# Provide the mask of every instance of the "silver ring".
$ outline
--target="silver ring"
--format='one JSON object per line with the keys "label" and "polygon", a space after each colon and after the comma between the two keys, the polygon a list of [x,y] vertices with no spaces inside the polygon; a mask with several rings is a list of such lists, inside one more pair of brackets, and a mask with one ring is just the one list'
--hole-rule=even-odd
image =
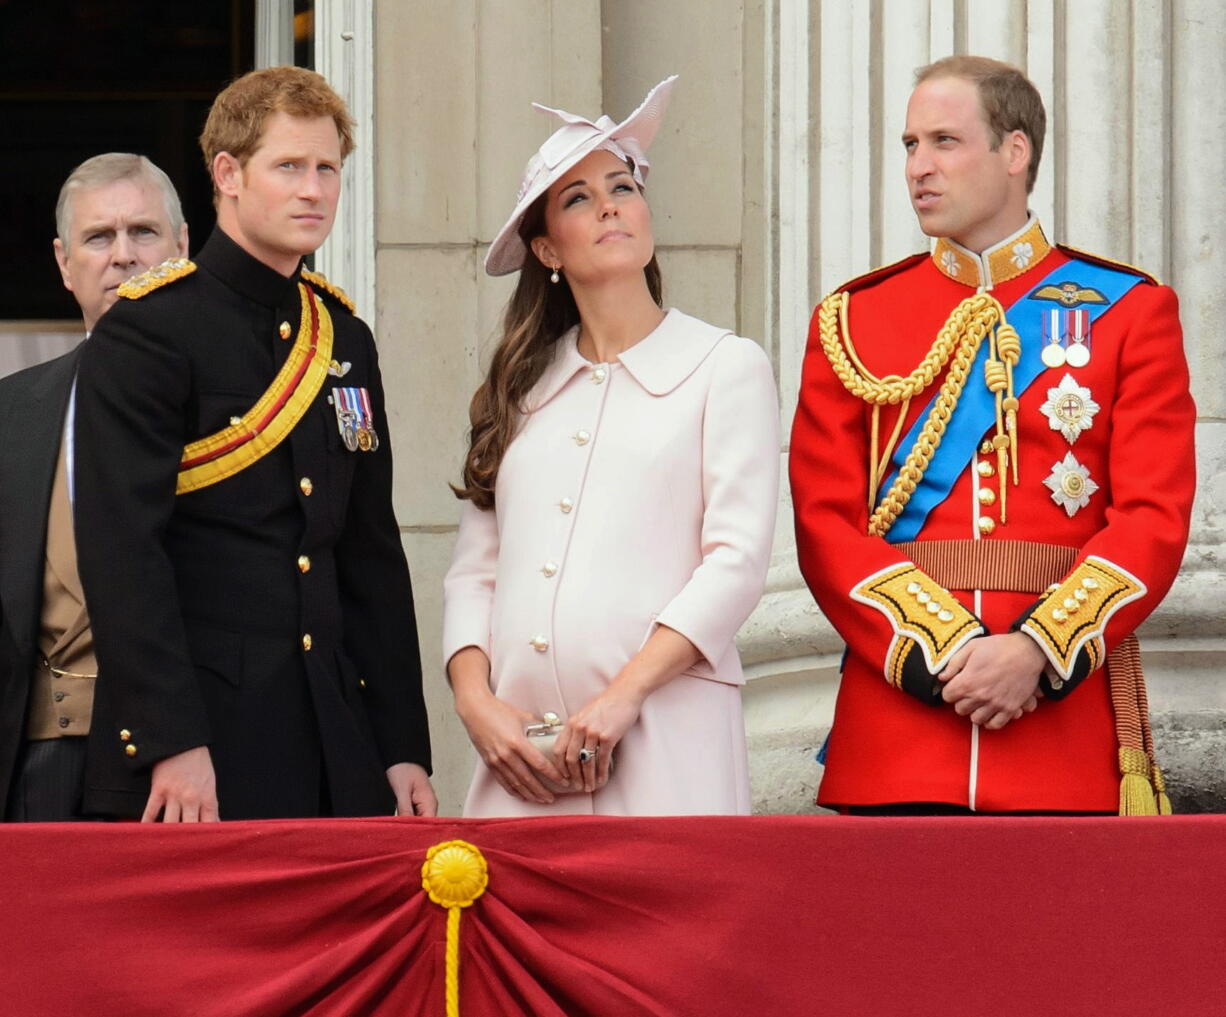
{"label": "silver ring", "polygon": [[598,752],[598,748],[594,749],[590,749],[586,747],[581,748],[578,754],[578,759],[581,764],[585,764],[595,759]]}

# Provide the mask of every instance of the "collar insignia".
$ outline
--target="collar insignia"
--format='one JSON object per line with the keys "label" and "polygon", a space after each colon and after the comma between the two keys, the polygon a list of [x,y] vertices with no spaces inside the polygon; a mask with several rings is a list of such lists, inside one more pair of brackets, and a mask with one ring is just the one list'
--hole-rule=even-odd
{"label": "collar insignia", "polygon": [[1051,248],[1036,217],[1031,216],[1026,225],[1017,233],[979,254],[970,251],[948,238],[938,238],[931,257],[937,268],[947,277],[971,287],[988,289],[1021,275],[1044,259]]}

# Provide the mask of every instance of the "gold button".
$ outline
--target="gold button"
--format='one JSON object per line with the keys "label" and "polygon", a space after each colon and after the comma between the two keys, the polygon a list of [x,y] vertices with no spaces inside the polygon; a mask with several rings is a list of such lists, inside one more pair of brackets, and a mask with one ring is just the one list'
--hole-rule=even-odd
{"label": "gold button", "polygon": [[278,331],[281,339],[288,340],[293,332],[290,323],[287,321],[282,321],[279,327]]}
{"label": "gold button", "polygon": [[1063,606],[1070,614],[1075,613],[1080,609],[1080,603],[1074,598],[1070,597],[1063,600]]}
{"label": "gold button", "polygon": [[984,505],[990,505],[994,504],[997,498],[996,492],[989,488],[980,488],[977,493],[978,501]]}
{"label": "gold button", "polygon": [[557,564],[553,562],[547,562],[542,566],[541,571],[545,577],[549,578],[555,575],[558,570]]}
{"label": "gold button", "polygon": [[991,462],[984,460],[980,460],[976,467],[978,475],[983,478],[992,478],[995,474],[995,467]]}
{"label": "gold button", "polygon": [[941,609],[937,616],[939,621],[947,623],[952,621],[954,618],[953,612],[947,609]]}
{"label": "gold button", "polygon": [[1064,682],[1061,678],[1055,677],[1050,679],[1051,688],[1055,691],[1059,691],[1063,688]]}
{"label": "gold button", "polygon": [[367,687],[364,679],[359,679],[358,683],[360,688],[364,689]]}
{"label": "gold button", "polygon": [[1078,601],[1083,603],[1088,600],[1089,595],[1083,588],[1076,588],[1073,593],[1074,598]]}
{"label": "gold button", "polygon": [[996,526],[996,522],[993,518],[986,516],[980,516],[977,521],[978,529],[982,534],[989,535],[994,532]]}
{"label": "gold button", "polygon": [[545,724],[552,726],[559,724],[560,720],[559,716],[552,711],[543,713],[542,720]]}
{"label": "gold button", "polygon": [[129,743],[125,748],[125,752],[127,756],[132,757],[136,755],[138,750],[136,745]]}
{"label": "gold button", "polygon": [[1066,612],[1059,608],[1052,609],[1052,618],[1059,624],[1063,624],[1068,620],[1068,616]]}
{"label": "gold button", "polygon": [[310,571],[311,563],[309,556],[305,555],[300,555],[297,560],[297,565],[301,573],[306,573]]}
{"label": "gold button", "polygon": [[126,742],[130,741],[131,737],[131,732],[127,729],[122,729],[119,733],[119,737],[121,741]]}
{"label": "gold button", "polygon": [[549,642],[545,637],[538,635],[529,642],[533,649],[540,653],[543,653],[547,651],[549,647]]}
{"label": "gold button", "polygon": [[941,609],[940,603],[934,600],[928,602],[925,606],[928,613],[935,615],[939,613]]}
{"label": "gold button", "polygon": [[242,423],[242,418],[239,416],[232,416],[228,419],[231,426],[237,426]]}
{"label": "gold button", "polygon": [[917,582],[913,581],[908,583],[906,588],[906,592],[911,595],[917,595],[922,590],[922,586]]}
{"label": "gold button", "polygon": [[1098,588],[1099,584],[1097,580],[1091,577],[1084,577],[1081,582],[1082,587],[1088,590],[1093,590]]}
{"label": "gold button", "polygon": [[991,454],[994,450],[994,446],[990,440],[984,440],[980,446],[980,453],[984,455]]}
{"label": "gold button", "polygon": [[560,510],[563,514],[567,514],[572,511],[574,504],[573,500],[567,497],[563,497],[559,503]]}
{"label": "gold button", "polygon": [[921,604],[928,604],[931,600],[931,594],[921,589],[917,594],[915,594],[917,601]]}
{"label": "gold button", "polygon": [[585,430],[580,430],[573,435],[573,439],[577,445],[582,446],[587,444],[590,440],[591,434]]}
{"label": "gold button", "polygon": [[299,484],[300,489],[304,495],[309,497],[313,491],[313,484],[310,478],[305,476],[300,479]]}
{"label": "gold button", "polygon": [[312,646],[312,638],[309,633],[305,633],[302,637],[302,645],[304,650],[307,651],[311,650]]}

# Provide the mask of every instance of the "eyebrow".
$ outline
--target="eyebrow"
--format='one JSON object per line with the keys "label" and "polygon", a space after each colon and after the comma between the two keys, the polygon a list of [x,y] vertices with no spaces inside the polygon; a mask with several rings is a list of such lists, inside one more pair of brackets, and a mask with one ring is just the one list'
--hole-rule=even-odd
{"label": "eyebrow", "polygon": [[[106,232],[117,232],[115,221],[105,221],[85,225],[79,228],[78,233],[83,236],[88,234]],[[124,229],[130,229],[136,227],[144,227],[156,229],[160,229],[161,225],[158,219],[154,218],[140,218],[127,220]]]}
{"label": "eyebrow", "polygon": [[[605,180],[607,181],[620,176],[633,176],[628,169],[619,169],[605,174]],[[560,196],[570,189],[575,187],[587,185],[587,181],[583,179],[579,179],[569,184],[558,192]]]}

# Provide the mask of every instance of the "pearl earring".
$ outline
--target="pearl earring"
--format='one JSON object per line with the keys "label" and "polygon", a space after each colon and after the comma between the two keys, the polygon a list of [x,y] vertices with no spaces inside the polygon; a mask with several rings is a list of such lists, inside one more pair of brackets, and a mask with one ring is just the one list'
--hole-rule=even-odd
{"label": "pearl earring", "polygon": [[558,269],[555,267],[552,272],[550,279],[551,283],[556,284],[559,282],[560,278]]}

